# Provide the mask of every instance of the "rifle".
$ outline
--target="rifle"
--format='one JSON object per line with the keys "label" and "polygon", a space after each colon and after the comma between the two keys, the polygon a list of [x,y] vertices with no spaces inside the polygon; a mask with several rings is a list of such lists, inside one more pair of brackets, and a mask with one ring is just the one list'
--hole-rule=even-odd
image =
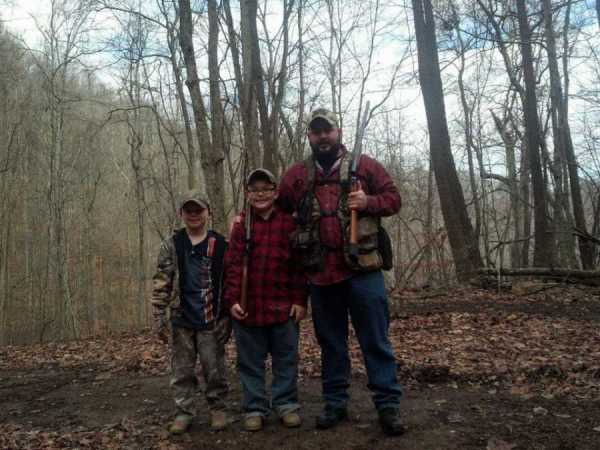
{"label": "rifle", "polygon": [[251,219],[252,213],[251,208],[247,200],[245,200],[246,205],[245,212],[245,217],[244,228],[245,226],[244,248],[242,272],[242,277],[240,301],[240,306],[245,314],[247,305],[248,270],[251,241],[251,229],[252,223]]}
{"label": "rifle", "polygon": [[[352,157],[352,161],[350,171],[350,187],[353,192],[359,190],[359,181],[357,175],[358,168],[362,151],[362,142],[367,124],[367,120],[370,104],[367,100],[361,120],[358,127]],[[352,208],[351,213],[350,229],[349,252],[353,258],[358,258],[359,251],[358,246],[358,211]]]}

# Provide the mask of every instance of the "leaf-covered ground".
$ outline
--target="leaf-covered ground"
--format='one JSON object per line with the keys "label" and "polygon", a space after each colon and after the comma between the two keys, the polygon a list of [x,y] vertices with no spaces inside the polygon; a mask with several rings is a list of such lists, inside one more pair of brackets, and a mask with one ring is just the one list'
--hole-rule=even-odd
{"label": "leaf-covered ground", "polygon": [[[600,290],[573,286],[521,284],[507,292],[497,293],[479,290],[457,290],[450,292],[402,292],[391,294],[392,321],[390,333],[399,363],[398,369],[406,394],[402,410],[410,431],[400,438],[385,438],[378,427],[366,385],[364,370],[355,338],[350,339],[353,369],[351,420],[334,430],[316,432],[313,418],[320,411],[320,355],[309,320],[302,325],[300,392],[305,422],[299,430],[285,430],[272,417],[264,431],[250,435],[240,430],[240,391],[234,368],[235,351],[231,342],[228,348],[231,371],[230,414],[233,422],[227,431],[216,433],[208,431],[206,413],[200,413],[189,433],[177,439],[168,435],[165,427],[173,413],[168,383],[168,349],[147,333],[67,343],[0,348],[0,449],[44,449],[67,448],[96,449],[139,448],[174,449],[197,448],[313,448],[480,449],[494,450],[524,449],[599,449],[600,438]],[[205,402],[199,392],[198,407],[205,412]]]}

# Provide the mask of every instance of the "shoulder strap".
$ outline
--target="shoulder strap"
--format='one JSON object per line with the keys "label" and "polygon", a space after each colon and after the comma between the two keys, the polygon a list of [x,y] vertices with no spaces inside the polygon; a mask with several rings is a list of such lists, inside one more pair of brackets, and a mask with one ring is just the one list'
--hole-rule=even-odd
{"label": "shoulder strap", "polygon": [[224,256],[227,246],[227,242],[224,236],[211,230],[209,232],[209,239],[207,252],[207,256],[211,257],[211,276],[215,289],[214,298],[216,310],[219,316],[221,313],[221,303],[223,279],[223,264]]}
{"label": "shoulder strap", "polygon": [[339,171],[340,171],[340,178],[339,176],[341,186],[343,191],[347,193],[350,192],[351,184],[351,158],[347,152],[342,158]]}
{"label": "shoulder strap", "polygon": [[304,165],[306,169],[307,173],[307,191],[313,191],[315,182],[316,174],[316,166],[313,157],[309,155],[304,161]]}
{"label": "shoulder strap", "polygon": [[215,249],[215,245],[216,239],[214,236],[210,236],[208,237],[207,256],[210,258],[212,258],[214,254]]}

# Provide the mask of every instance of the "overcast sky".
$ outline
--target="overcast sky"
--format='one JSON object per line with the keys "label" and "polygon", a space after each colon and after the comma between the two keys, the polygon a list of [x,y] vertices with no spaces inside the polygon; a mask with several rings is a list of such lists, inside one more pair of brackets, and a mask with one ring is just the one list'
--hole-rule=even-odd
{"label": "overcast sky", "polygon": [[[43,40],[38,28],[46,26],[50,7],[50,0],[20,0],[4,1],[0,0],[0,5],[4,4],[1,17],[7,29],[21,37],[31,49],[41,48]],[[401,69],[401,81],[397,85],[394,97],[389,103],[403,109],[406,126],[411,129],[406,138],[414,141],[420,141],[425,137],[426,124],[423,105],[415,78],[416,60],[412,58]],[[574,94],[583,89],[592,89],[594,70],[599,71],[585,55],[585,48],[580,55],[571,59],[571,93]],[[445,89],[446,95],[445,99],[448,116],[449,126],[453,126],[454,118],[460,118],[458,98],[453,93],[452,73],[456,71],[456,66],[448,65],[445,70]],[[380,75],[384,80],[389,74],[388,64],[396,59],[401,51],[397,41],[390,41],[389,45],[384,45],[379,49],[376,59],[376,67],[380,68]],[[581,116],[589,111],[590,105],[575,98],[570,102],[571,120],[581,121]],[[107,19],[107,14],[103,17],[95,17],[100,36],[118,25],[114,19]],[[108,84],[116,83],[113,75],[108,68],[103,68],[97,76],[102,81]],[[106,65],[111,56],[95,56],[94,64]],[[590,38],[586,34],[598,33],[597,23],[592,23],[589,30],[584,30],[584,38]],[[594,0],[586,0],[586,4],[593,13]],[[497,54],[497,66],[502,73],[503,63]],[[348,125],[353,123],[354,117],[347,117],[344,122]],[[376,102],[376,88],[371,95],[372,103]],[[463,138],[459,132],[452,137],[456,141]],[[474,57],[469,63],[472,69],[475,61]],[[582,19],[574,14],[573,21]],[[274,23],[279,23],[278,18],[273,18]],[[407,29],[399,33],[409,33]],[[442,60],[448,56],[441,54]],[[352,88],[346,90],[348,96]],[[377,76],[372,82],[377,83]],[[232,7],[236,7],[235,0]]]}

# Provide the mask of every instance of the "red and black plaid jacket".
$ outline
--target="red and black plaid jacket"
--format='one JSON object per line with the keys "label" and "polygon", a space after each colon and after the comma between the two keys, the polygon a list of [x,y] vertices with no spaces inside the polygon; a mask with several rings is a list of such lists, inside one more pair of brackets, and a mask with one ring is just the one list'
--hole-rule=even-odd
{"label": "red and black plaid jacket", "polygon": [[[257,215],[253,215],[252,222],[250,254],[248,267],[247,316],[243,323],[250,326],[266,326],[286,322],[289,318],[291,306],[295,304],[307,307],[307,285],[300,266],[293,261],[291,247],[290,234],[296,229],[292,216],[276,207],[267,220]],[[244,214],[242,213],[234,223],[231,233],[229,246],[225,256],[225,287],[224,298],[228,309],[240,301],[243,258],[245,246]]]}
{"label": "red and black plaid jacket", "polygon": [[[398,212],[401,206],[401,197],[392,179],[383,166],[376,160],[366,155],[361,155],[357,172],[357,176],[367,197],[367,208],[358,214],[380,217],[390,216]],[[327,250],[325,254],[325,271],[306,274],[312,284],[319,285],[328,285],[337,283],[349,278],[356,273],[347,267],[343,254],[343,240],[340,221],[336,214],[330,214],[320,219],[320,236],[321,242]],[[279,188],[278,204],[286,211],[295,212],[308,189],[308,177],[306,165],[302,162],[297,162],[283,175]],[[330,173],[325,175],[321,169],[316,169],[314,192],[323,211],[331,213],[337,210],[341,191],[339,165],[334,165]],[[347,152],[343,146],[343,155]]]}

